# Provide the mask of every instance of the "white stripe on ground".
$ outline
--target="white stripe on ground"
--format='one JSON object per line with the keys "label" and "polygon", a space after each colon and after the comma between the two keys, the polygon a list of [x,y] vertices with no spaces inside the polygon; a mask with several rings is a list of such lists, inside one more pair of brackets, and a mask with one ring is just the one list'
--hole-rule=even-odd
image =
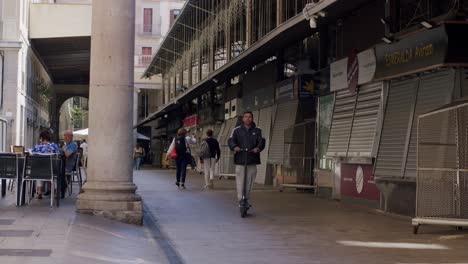
{"label": "white stripe on ground", "polygon": [[448,250],[449,248],[443,245],[437,244],[431,244],[409,243],[402,243],[380,242],[374,242],[352,241],[337,241],[337,243],[345,246],[356,247],[378,248],[399,249],[406,249],[429,250]]}
{"label": "white stripe on ground", "polygon": [[88,252],[78,251],[72,251],[71,254],[72,255],[85,258],[91,259],[108,262],[110,263],[127,264],[158,264],[160,263],[146,261],[146,260],[138,258],[131,260],[127,260],[115,258],[107,257],[109,256],[104,256]]}

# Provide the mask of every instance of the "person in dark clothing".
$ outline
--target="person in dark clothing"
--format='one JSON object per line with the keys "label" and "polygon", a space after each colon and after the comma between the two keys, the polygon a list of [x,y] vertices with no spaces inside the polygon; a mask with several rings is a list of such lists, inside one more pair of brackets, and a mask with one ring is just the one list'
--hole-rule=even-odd
{"label": "person in dark clothing", "polygon": [[216,163],[219,161],[221,154],[219,143],[213,136],[214,131],[210,129],[206,132],[207,137],[202,144],[200,152],[200,160],[203,165],[204,169],[205,183],[205,189],[210,189],[214,187],[213,183],[215,168]]}
{"label": "person in dark clothing", "polygon": [[229,139],[228,143],[231,150],[235,151],[234,159],[236,175],[237,191],[237,197],[239,201],[242,199],[242,194],[244,181],[245,165],[246,167],[246,197],[249,198],[250,192],[255,181],[257,170],[257,165],[261,164],[260,156],[260,152],[264,150],[265,146],[265,140],[262,135],[262,130],[256,126],[253,120],[253,112],[245,112],[243,116],[243,124],[233,129],[232,133]]}
{"label": "person in dark clothing", "polygon": [[185,189],[186,169],[190,163],[192,159],[190,145],[196,144],[197,140],[193,134],[192,137],[186,135],[187,131],[184,127],[178,130],[176,139],[174,138],[169,148],[166,157],[167,161],[171,155],[173,151],[177,154],[175,159],[176,163],[176,184],[178,188]]}

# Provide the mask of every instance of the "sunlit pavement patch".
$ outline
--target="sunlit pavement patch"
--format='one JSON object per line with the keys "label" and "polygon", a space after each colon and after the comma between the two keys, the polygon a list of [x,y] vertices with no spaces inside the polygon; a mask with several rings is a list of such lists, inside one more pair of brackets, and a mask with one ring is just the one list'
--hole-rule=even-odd
{"label": "sunlit pavement patch", "polygon": [[448,250],[449,248],[443,245],[437,244],[431,244],[409,243],[402,243],[380,242],[373,242],[351,241],[337,241],[337,243],[345,246],[356,247],[378,248],[395,249],[405,249],[428,250]]}

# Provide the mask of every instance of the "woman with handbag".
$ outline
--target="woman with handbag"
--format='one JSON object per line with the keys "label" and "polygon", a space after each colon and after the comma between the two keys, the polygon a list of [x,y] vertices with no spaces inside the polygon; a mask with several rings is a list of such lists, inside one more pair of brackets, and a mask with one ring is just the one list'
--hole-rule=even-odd
{"label": "woman with handbag", "polygon": [[166,157],[166,161],[170,157],[176,161],[176,185],[180,188],[185,189],[186,170],[188,165],[190,164],[192,158],[190,148],[190,144],[196,144],[197,141],[194,135],[190,136],[187,136],[187,130],[183,128],[178,130],[176,139],[174,138],[169,148]]}
{"label": "woman with handbag", "polygon": [[142,161],[145,156],[145,151],[141,144],[139,143],[137,143],[136,146],[133,151],[133,158],[135,162],[135,168],[138,172],[140,170]]}

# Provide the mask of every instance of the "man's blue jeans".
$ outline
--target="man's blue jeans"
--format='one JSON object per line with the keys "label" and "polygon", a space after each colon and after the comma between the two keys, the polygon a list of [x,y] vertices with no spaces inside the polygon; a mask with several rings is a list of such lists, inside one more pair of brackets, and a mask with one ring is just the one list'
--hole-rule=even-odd
{"label": "man's blue jeans", "polygon": [[176,158],[176,179],[177,183],[185,183],[187,167],[191,158],[190,154],[186,154]]}

